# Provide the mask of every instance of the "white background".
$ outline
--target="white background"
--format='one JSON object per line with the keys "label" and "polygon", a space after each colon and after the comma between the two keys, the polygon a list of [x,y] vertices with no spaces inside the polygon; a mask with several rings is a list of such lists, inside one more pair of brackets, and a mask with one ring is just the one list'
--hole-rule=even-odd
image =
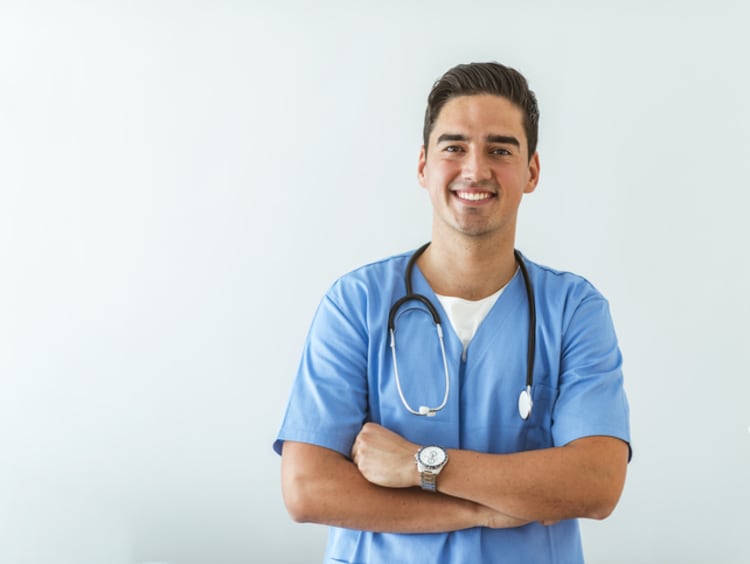
{"label": "white background", "polygon": [[750,380],[748,376],[748,190],[750,141],[749,10],[744,2],[446,2],[250,2],[209,0],[186,2],[0,2],[0,561],[4,564],[215,564],[320,562],[326,529],[291,523],[280,498],[278,457],[271,450],[311,316],[333,279],[358,265],[415,247],[429,237],[430,206],[415,177],[425,99],[434,79],[459,62],[499,60],[525,73],[541,102],[541,184],[522,206],[518,246],[534,260],[586,275],[609,298],[624,355],[635,453],[621,505],[609,520],[582,524],[589,563],[738,563],[750,561],[748,505],[750,501]]}

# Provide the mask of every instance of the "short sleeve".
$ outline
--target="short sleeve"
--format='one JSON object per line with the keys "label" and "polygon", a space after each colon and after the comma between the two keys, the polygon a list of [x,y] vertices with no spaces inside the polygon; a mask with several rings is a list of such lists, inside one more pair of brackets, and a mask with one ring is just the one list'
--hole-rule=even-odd
{"label": "short sleeve", "polygon": [[617,437],[630,444],[629,409],[623,385],[622,358],[611,318],[607,301],[599,294],[585,299],[576,307],[563,331],[561,365],[558,395],[553,412],[552,431],[554,443],[561,446],[581,437],[600,435]]}
{"label": "short sleeve", "polygon": [[323,446],[349,456],[353,442],[365,419],[367,411],[367,336],[366,325],[360,313],[365,310],[367,304],[351,302],[363,302],[365,297],[347,296],[347,308],[341,305],[344,299],[339,282],[323,299],[315,315],[304,347],[302,356],[280,431],[274,445],[275,452],[280,453],[283,441],[290,440]]}

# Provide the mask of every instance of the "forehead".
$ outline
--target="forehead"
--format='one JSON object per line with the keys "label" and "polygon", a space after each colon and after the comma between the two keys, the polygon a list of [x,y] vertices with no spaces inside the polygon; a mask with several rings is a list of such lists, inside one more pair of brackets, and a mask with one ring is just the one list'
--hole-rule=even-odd
{"label": "forehead", "polygon": [[515,136],[521,141],[525,143],[526,139],[523,123],[523,111],[506,97],[488,94],[459,96],[449,99],[440,110],[430,136],[430,143],[434,142],[438,136],[444,133],[458,133],[468,135],[476,134],[484,137],[488,135],[510,134]]}

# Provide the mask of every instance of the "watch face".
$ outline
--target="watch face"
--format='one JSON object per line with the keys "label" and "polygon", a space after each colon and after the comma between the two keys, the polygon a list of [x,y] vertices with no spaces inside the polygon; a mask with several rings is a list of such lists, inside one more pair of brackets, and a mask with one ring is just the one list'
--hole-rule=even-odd
{"label": "watch face", "polygon": [[422,449],[419,456],[420,462],[425,465],[431,467],[436,467],[442,464],[446,458],[446,454],[443,449],[435,446],[429,446]]}

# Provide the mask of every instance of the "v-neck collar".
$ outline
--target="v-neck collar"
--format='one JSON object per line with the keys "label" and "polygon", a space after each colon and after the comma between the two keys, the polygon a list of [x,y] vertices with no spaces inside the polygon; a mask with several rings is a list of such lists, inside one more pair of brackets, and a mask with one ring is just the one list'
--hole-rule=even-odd
{"label": "v-neck collar", "polygon": [[[498,334],[507,321],[527,300],[523,278],[524,277],[518,268],[502,292],[477,329],[467,348],[466,359],[482,354],[488,347],[497,346]],[[463,344],[454,329],[445,310],[434,291],[427,281],[418,265],[414,266],[412,283],[414,292],[426,296],[438,311],[440,316],[444,334],[446,338],[446,348],[452,358],[463,360]]]}

